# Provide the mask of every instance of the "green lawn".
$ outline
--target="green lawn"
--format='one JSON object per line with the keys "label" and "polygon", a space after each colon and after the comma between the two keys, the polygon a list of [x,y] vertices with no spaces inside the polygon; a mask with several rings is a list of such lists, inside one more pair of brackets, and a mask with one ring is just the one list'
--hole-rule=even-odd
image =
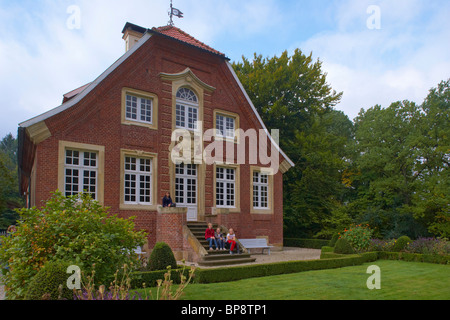
{"label": "green lawn", "polygon": [[[424,300],[431,299],[446,300],[450,299],[450,266],[434,264],[397,261],[380,260],[358,266],[316,271],[309,271],[300,273],[248,279],[233,282],[210,284],[190,284],[186,290],[183,299],[188,300],[313,300],[351,299],[358,300],[364,299],[371,300]],[[370,265],[376,265],[380,267],[381,273],[381,290],[368,290],[366,282],[370,275],[365,272]]]}

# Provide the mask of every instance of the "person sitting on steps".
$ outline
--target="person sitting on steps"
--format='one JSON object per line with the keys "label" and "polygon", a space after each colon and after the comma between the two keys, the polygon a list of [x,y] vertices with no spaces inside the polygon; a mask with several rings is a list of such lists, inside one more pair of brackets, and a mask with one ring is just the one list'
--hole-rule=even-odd
{"label": "person sitting on steps", "polygon": [[212,227],[212,223],[208,223],[208,227],[205,232],[205,239],[208,241],[209,245],[209,250],[213,250],[212,248],[212,244],[213,242],[217,251],[218,249],[218,247],[217,242],[215,238],[215,233],[213,228]]}
{"label": "person sitting on steps", "polygon": [[234,230],[231,228],[230,227],[229,232],[227,235],[227,241],[230,245],[230,254],[233,254],[233,251],[236,246],[237,254],[239,254],[239,244],[237,243],[237,239],[235,235]]}

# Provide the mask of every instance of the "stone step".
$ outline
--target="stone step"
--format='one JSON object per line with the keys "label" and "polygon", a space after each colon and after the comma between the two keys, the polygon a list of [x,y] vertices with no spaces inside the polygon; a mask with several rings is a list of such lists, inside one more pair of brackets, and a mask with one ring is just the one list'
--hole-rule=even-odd
{"label": "stone step", "polygon": [[[187,225],[190,230],[199,243],[208,253],[197,263],[201,266],[216,266],[236,264],[247,263],[255,262],[256,258],[251,258],[250,254],[242,252],[242,248],[241,251],[238,255],[236,252],[234,254],[230,254],[228,249],[224,250],[209,250],[209,245],[208,241],[204,238],[207,227],[207,222],[189,222]],[[213,228],[216,229],[218,225],[213,225]]]}
{"label": "stone step", "polygon": [[[199,266],[216,266],[229,265],[236,264],[249,263],[253,262],[257,259],[255,258],[236,258],[232,259],[214,260],[203,260],[198,262]],[[238,257],[241,255],[229,255],[232,256]]]}
{"label": "stone step", "polygon": [[230,260],[247,258],[251,258],[250,254],[246,253],[244,253],[236,254],[238,253],[230,254],[229,251],[226,251],[222,254],[209,254],[203,257],[203,261],[223,260]]}

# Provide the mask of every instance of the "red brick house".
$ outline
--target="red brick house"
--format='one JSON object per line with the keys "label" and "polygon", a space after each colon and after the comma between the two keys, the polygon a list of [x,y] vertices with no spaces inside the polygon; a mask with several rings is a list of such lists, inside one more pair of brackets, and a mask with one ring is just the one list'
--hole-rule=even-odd
{"label": "red brick house", "polygon": [[[256,110],[234,72],[226,56],[173,26],[148,29],[127,23],[122,31],[127,52],[94,81],[64,95],[62,105],[19,124],[19,171],[21,192],[26,195],[29,206],[38,206],[48,199],[52,191],[59,190],[67,195],[89,192],[98,201],[123,218],[136,216],[136,226],[149,232],[148,244],[150,248],[158,241],[167,241],[180,258],[195,249],[183,231],[187,221],[209,221],[235,229],[239,238],[267,237],[270,244],[281,247],[283,242],[283,193],[282,176],[293,164],[269,134]],[[215,141],[232,151],[246,145],[245,164],[234,161],[189,161],[177,159],[173,152],[179,146],[172,133],[178,129],[193,133],[215,128],[215,135],[209,140],[200,142],[200,151],[193,151],[191,158],[208,151],[208,146]],[[270,154],[279,154],[279,170],[267,171],[270,164],[250,160],[254,152],[249,152],[250,146],[259,148],[266,145]],[[176,209],[161,209],[162,196],[169,191],[177,205]],[[245,133],[250,129],[262,131],[269,142],[264,144],[260,136],[254,144]],[[221,157],[219,151],[212,151],[212,156]],[[177,153],[184,158],[186,150]],[[231,158],[237,160],[238,153]]]}

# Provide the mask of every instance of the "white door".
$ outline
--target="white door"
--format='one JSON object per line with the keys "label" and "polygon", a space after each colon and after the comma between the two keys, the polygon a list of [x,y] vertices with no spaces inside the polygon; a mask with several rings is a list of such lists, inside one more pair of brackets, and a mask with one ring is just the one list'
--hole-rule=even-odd
{"label": "white door", "polygon": [[176,205],[179,207],[187,207],[187,221],[197,221],[197,214],[198,210],[197,201],[197,166],[193,164],[185,164],[181,163],[176,165],[175,198]]}

